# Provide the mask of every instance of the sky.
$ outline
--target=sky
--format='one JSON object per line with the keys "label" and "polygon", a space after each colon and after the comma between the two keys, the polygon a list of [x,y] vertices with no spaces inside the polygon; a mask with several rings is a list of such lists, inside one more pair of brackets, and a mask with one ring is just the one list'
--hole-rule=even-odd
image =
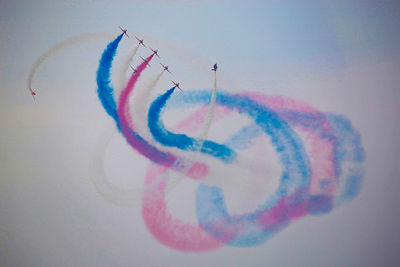
{"label": "sky", "polygon": [[[0,258],[5,266],[27,265],[36,266],[206,266],[394,266],[399,263],[400,235],[397,224],[398,219],[399,157],[400,65],[399,2],[395,1],[218,1],[107,1],[103,0],[63,1],[0,1],[0,214]],[[218,61],[218,88],[234,93],[253,92],[293,99],[304,102],[321,111],[345,116],[360,134],[366,157],[363,164],[364,176],[360,193],[352,200],[321,216],[306,216],[294,222],[261,245],[243,248],[226,245],[218,249],[200,253],[187,253],[165,246],[150,234],[143,219],[140,205],[119,205],[100,193],[93,178],[93,160],[100,157],[107,179],[122,189],[136,188],[135,195],[143,183],[150,161],[131,149],[102,108],[96,93],[96,73],[103,50],[120,32],[119,26],[125,27],[132,38],[122,38],[115,60],[117,67],[136,44],[133,35],[144,38],[145,44],[158,49],[160,55],[141,79],[139,86],[145,87],[148,80],[161,70],[158,62],[169,65],[172,75],[163,74],[153,97],[171,88],[170,79],[181,82],[183,90],[211,89],[213,80],[210,68]],[[168,199],[171,212],[181,219],[196,222],[195,194],[198,182],[180,181]],[[46,51],[69,38],[73,41],[50,56],[38,70],[32,84],[37,93],[35,103],[27,88],[27,80],[35,63]],[[112,84],[120,87],[118,68],[112,70]],[[210,138],[218,138],[220,127],[214,123],[210,131]],[[131,197],[129,189],[128,196],[120,195],[120,200],[140,202],[140,197]],[[228,197],[232,203],[243,197],[232,191]],[[146,57],[151,51],[139,47],[138,55]],[[231,126],[242,119],[238,115],[226,123]],[[238,205],[237,210],[246,210],[246,206]],[[223,174],[229,172],[222,167],[218,170]],[[133,65],[141,63],[136,56]]]}

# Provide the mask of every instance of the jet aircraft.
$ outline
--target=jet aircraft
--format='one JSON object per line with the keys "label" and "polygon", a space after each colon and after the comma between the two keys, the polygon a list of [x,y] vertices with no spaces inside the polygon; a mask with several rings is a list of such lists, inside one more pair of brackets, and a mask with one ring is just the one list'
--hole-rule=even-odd
{"label": "jet aircraft", "polygon": [[155,55],[160,58],[160,56],[158,54],[158,50],[156,49],[157,50],[153,50],[150,46],[150,50],[154,53],[152,54]]}
{"label": "jet aircraft", "polygon": [[127,29],[123,29],[120,25],[119,27],[123,33],[124,34],[129,38],[130,38],[128,34],[127,33]]}
{"label": "jet aircraft", "polygon": [[139,43],[139,45],[141,45],[145,47],[146,47],[143,42],[145,40],[143,39],[139,39],[136,35],[135,37]]}
{"label": "jet aircraft", "polygon": [[137,69],[133,67],[130,65],[131,70],[132,68],[133,73],[137,73]]}
{"label": "jet aircraft", "polygon": [[176,87],[182,91],[183,90],[179,87],[179,83],[177,83],[171,80],[171,81],[174,85]]}
{"label": "jet aircraft", "polygon": [[143,58],[142,56],[141,58],[149,67],[150,65],[148,60]]}
{"label": "jet aircraft", "polygon": [[164,64],[160,63],[164,70],[164,71],[168,71],[170,74],[171,72],[169,70],[169,67],[166,65],[162,65]]}

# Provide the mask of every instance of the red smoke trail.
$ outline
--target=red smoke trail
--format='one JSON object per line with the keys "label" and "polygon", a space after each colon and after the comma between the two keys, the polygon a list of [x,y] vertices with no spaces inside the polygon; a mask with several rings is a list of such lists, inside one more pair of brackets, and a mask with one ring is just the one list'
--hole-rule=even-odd
{"label": "red smoke trail", "polygon": [[[154,54],[153,54],[146,58],[147,63],[146,61],[142,62],[137,68],[137,72],[132,74],[125,88],[121,93],[118,103],[118,107],[117,111],[122,124],[120,125],[132,125],[132,120],[129,113],[129,109],[128,102],[129,96],[133,90],[136,83],[141,74],[142,71],[145,70],[148,64],[151,60],[153,58]],[[124,119],[126,121],[122,122]]]}
{"label": "red smoke trail", "polygon": [[147,66],[147,62],[150,62],[154,55],[152,54],[142,63],[137,67],[137,72],[132,74],[126,86],[122,92],[119,98],[117,112],[121,130],[126,139],[131,146],[146,157],[163,166],[170,167],[180,172],[185,173],[189,178],[198,179],[204,178],[208,174],[209,170],[208,166],[204,164],[181,159],[170,153],[161,151],[151,145],[144,139],[135,132],[129,112],[128,100],[130,95],[133,90],[135,85],[143,70],[145,70]]}

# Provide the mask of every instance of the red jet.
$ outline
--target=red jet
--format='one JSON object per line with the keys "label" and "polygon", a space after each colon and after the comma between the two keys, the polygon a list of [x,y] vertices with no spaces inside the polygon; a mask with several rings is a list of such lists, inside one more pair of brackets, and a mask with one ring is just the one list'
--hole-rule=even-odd
{"label": "red jet", "polygon": [[153,50],[150,46],[150,50],[154,53],[152,54],[155,55],[160,58],[160,56],[158,54],[158,50]]}
{"label": "red jet", "polygon": [[127,33],[127,29],[123,29],[120,25],[119,27],[123,33],[124,34],[129,38],[130,38],[128,34]]}
{"label": "red jet", "polygon": [[150,65],[148,60],[143,58],[142,56],[141,58],[149,67]]}
{"label": "red jet", "polygon": [[169,67],[166,65],[162,65],[164,64],[160,63],[164,70],[164,71],[168,71],[170,74],[171,72],[169,70]]}
{"label": "red jet", "polygon": [[130,68],[132,69],[133,73],[137,73],[137,69],[132,67],[130,64]]}
{"label": "red jet", "polygon": [[145,47],[146,47],[143,42],[145,40],[143,39],[139,39],[136,35],[135,37],[139,43],[139,45],[141,45]]}
{"label": "red jet", "polygon": [[29,90],[35,102],[36,102],[35,97],[36,93],[37,92],[33,91],[30,87]]}
{"label": "red jet", "polygon": [[177,83],[171,80],[171,81],[174,85],[176,87],[182,91],[183,90],[179,87],[179,83]]}

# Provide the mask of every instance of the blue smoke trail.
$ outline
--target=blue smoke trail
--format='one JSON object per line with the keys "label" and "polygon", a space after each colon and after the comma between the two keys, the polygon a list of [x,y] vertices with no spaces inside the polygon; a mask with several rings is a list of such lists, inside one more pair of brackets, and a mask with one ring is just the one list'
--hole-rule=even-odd
{"label": "blue smoke trail", "polygon": [[[343,185],[343,189],[335,194],[337,196],[300,194],[296,196],[297,200],[286,207],[283,215],[279,217],[272,227],[265,229],[258,227],[256,222],[263,209],[267,211],[273,209],[280,199],[276,197],[271,197],[267,202],[252,213],[241,215],[230,215],[227,210],[224,199],[223,193],[221,189],[201,184],[197,191],[196,198],[197,212],[198,220],[206,231],[221,241],[224,237],[220,228],[215,225],[215,222],[221,221],[225,222],[225,227],[229,229],[243,229],[228,243],[232,246],[245,247],[254,246],[263,243],[274,235],[285,226],[289,224],[292,219],[289,214],[291,210],[296,209],[296,205],[300,205],[304,203],[308,214],[315,215],[321,215],[331,211],[334,207],[354,198],[360,191],[363,176],[362,165],[365,159],[365,153],[361,143],[361,138],[359,132],[353,128],[350,121],[346,117],[326,113],[325,115],[333,129],[332,135],[338,140],[335,157],[339,165],[340,171],[339,180]],[[300,124],[318,132],[321,126],[316,123],[309,124],[310,114],[303,112],[297,112],[296,116],[296,123]],[[345,165],[350,169],[346,172],[342,172]],[[241,137],[252,139],[252,135]]]}
{"label": "blue smoke trail", "polygon": [[235,152],[228,147],[211,141],[200,139],[191,138],[184,134],[175,134],[169,131],[165,128],[163,123],[160,118],[162,111],[171,95],[174,91],[176,87],[173,87],[153,101],[148,112],[148,126],[154,138],[159,142],[165,146],[176,147],[182,150],[197,151],[196,144],[200,143],[203,145],[199,148],[201,153],[208,154],[223,161],[223,162],[228,163],[232,162],[237,156]]}
{"label": "blue smoke trail", "polygon": [[[234,110],[249,117],[261,128],[264,133],[271,136],[271,141],[277,151],[280,153],[282,165],[289,166],[284,172],[279,190],[281,195],[286,195],[288,191],[292,190],[299,187],[308,186],[310,169],[309,160],[300,138],[292,128],[274,111],[247,97],[228,93],[221,91],[217,93],[217,105],[224,106],[229,109]],[[163,131],[163,125],[159,120],[161,109],[167,109],[171,107],[181,107],[190,106],[196,104],[207,104],[210,98],[211,92],[206,90],[198,91],[183,92],[171,96],[171,93],[162,95],[152,103],[153,109],[148,117],[149,128],[154,129],[156,134],[152,133],[156,140],[163,144],[173,145],[179,148],[185,147],[178,143],[178,144],[169,138],[176,138],[167,131]],[[298,181],[294,184],[289,183],[291,180]],[[169,99],[167,104],[164,103]]]}
{"label": "blue smoke trail", "polygon": [[[337,206],[352,199],[359,194],[363,180],[364,172],[362,165],[366,157],[364,149],[361,142],[361,136],[359,132],[354,129],[350,121],[345,116],[327,113],[327,117],[331,123],[334,132],[337,137],[337,151],[334,159],[339,162],[341,167],[338,176],[340,185],[343,185],[342,189],[337,196],[334,204]],[[342,168],[343,163],[347,163],[346,169]]]}
{"label": "blue smoke trail", "polygon": [[[257,221],[262,213],[269,210],[273,207],[282,199],[296,192],[294,199],[304,199],[307,195],[307,190],[311,176],[310,169],[310,165],[301,140],[286,122],[275,112],[246,97],[224,94],[217,95],[217,103],[238,111],[249,116],[263,132],[271,137],[271,142],[278,154],[283,168],[283,171],[278,188],[275,195],[267,197],[266,201],[255,210],[246,214],[238,215],[233,216],[229,214],[224,201],[224,196],[221,189],[201,184],[198,189],[196,196],[197,210],[198,220],[205,230],[219,240],[223,239],[225,234],[216,222],[223,221],[225,225],[224,229],[237,229],[237,234],[228,244],[235,246],[253,246],[263,242],[279,229],[281,229],[290,222],[283,213],[276,224],[266,230],[258,226]],[[258,130],[254,131],[248,127],[243,129],[243,133],[252,133],[246,138],[250,138],[257,136]]]}
{"label": "blue smoke trail", "polygon": [[[265,203],[252,212],[240,215],[230,215],[226,207],[222,190],[218,188],[201,184],[196,194],[197,214],[199,222],[207,232],[221,241],[226,240],[226,234],[225,229],[232,229],[238,233],[228,243],[233,246],[246,247],[261,244],[287,225],[295,217],[296,209],[304,208],[309,215],[320,215],[331,211],[333,207],[353,198],[359,193],[363,174],[362,167],[365,157],[360,135],[352,126],[350,121],[345,117],[327,113],[284,110],[275,114],[264,107],[252,102],[247,98],[219,92],[217,99],[218,104],[248,115],[256,122],[243,128],[224,143],[235,149],[244,149],[251,143],[251,139],[263,133],[270,134],[272,142],[278,153],[284,169],[280,185],[275,195],[269,197]],[[290,129],[284,121],[290,124],[305,127],[333,144],[333,163],[335,171],[335,175],[343,187],[333,196],[319,194],[311,195],[306,191],[307,187],[305,182],[311,173],[304,172],[304,184],[292,177],[299,177],[301,171],[307,169],[308,161],[295,153],[302,144],[296,136],[290,134]],[[209,91],[192,91],[188,93],[173,95],[164,109],[188,107],[192,105],[208,103]],[[277,215],[277,221],[265,229],[256,224],[261,213],[271,211],[279,203],[289,195],[289,187],[295,188],[282,213]],[[326,118],[331,126],[331,130],[327,131],[323,129],[323,123]],[[287,134],[284,129],[289,129]]]}
{"label": "blue smoke trail", "polygon": [[[361,139],[359,134],[345,117],[329,114],[290,111],[276,112],[257,102],[243,96],[219,92],[217,96],[217,104],[246,115],[254,121],[255,125],[251,125],[244,128],[223,145],[205,140],[191,138],[185,135],[178,135],[166,130],[160,118],[162,111],[172,105],[181,106],[203,103],[208,103],[210,96],[210,91],[187,92],[170,97],[175,88],[172,88],[153,102],[149,111],[149,128],[156,140],[164,144],[182,149],[195,151],[196,143],[200,141],[204,143],[201,152],[211,155],[228,163],[235,159],[236,153],[231,149],[244,149],[249,145],[252,138],[262,133],[269,135],[272,143],[278,154],[283,170],[279,186],[274,195],[268,197],[266,201],[252,212],[240,215],[229,215],[221,189],[201,184],[196,195],[197,214],[199,222],[208,233],[222,241],[226,240],[225,232],[234,231],[235,236],[227,242],[231,245],[244,247],[256,245],[262,243],[288,224],[292,218],[296,218],[298,210],[305,208],[306,212],[313,215],[318,215],[329,212],[334,207],[355,197],[359,192],[362,184],[363,170],[361,165],[365,159],[365,154],[361,144]],[[320,194],[310,195],[308,191],[311,175],[310,164],[301,140],[288,124],[302,126],[312,130],[323,138],[333,143],[335,174],[341,187],[334,196]],[[120,41],[123,35],[121,34],[107,46],[101,57],[97,74],[98,95],[105,110],[116,122],[119,129],[119,123],[113,89],[110,84],[110,72],[113,59]],[[168,162],[174,163],[176,158],[168,154],[161,154],[168,156],[155,161],[153,156],[161,151],[150,145],[132,130],[130,134],[136,138],[143,147],[140,151],[145,151],[144,155],[160,164]],[[280,212],[276,212],[273,222],[269,225],[259,224],[260,217],[264,214],[274,210],[280,203],[284,203]],[[334,131],[325,131],[318,119],[322,115],[328,119]],[[241,144],[237,143],[241,138],[245,139]]]}
{"label": "blue smoke trail", "polygon": [[118,117],[116,107],[116,103],[114,97],[114,89],[111,87],[110,74],[112,62],[116,53],[117,48],[124,34],[120,34],[117,38],[107,45],[107,47],[104,51],[102,55],[100,60],[96,79],[98,88],[97,90],[98,96],[104,108],[109,115],[114,119],[117,124],[119,129]]}
{"label": "blue smoke trail", "polygon": [[[228,108],[250,117],[263,132],[271,137],[271,141],[279,156],[283,169],[279,185],[275,195],[268,198],[264,204],[259,206],[255,211],[244,215],[232,216],[227,211],[222,190],[218,188],[201,184],[196,194],[197,212],[199,223],[206,231],[217,239],[225,242],[230,230],[234,229],[234,235],[228,244],[239,246],[252,246],[265,241],[271,234],[271,227],[268,231],[258,226],[257,221],[261,215],[275,205],[281,199],[286,197],[290,194],[295,194],[291,201],[298,203],[306,197],[311,175],[310,168],[310,163],[302,142],[298,136],[286,122],[282,120],[277,113],[249,98],[238,95],[232,95],[221,91],[217,95],[217,104]],[[193,145],[194,139],[184,136],[171,133],[165,130],[160,118],[160,113],[173,92],[172,88],[153,102],[149,111],[148,121],[149,127],[156,140],[163,144],[173,145],[182,149],[187,149],[187,146]],[[180,106],[185,104],[206,103],[209,98],[209,92],[203,91],[194,91],[182,93],[175,97],[174,104]],[[273,226],[274,232],[283,227],[290,221],[283,216],[279,223]],[[241,133],[253,133],[248,138],[256,137],[259,132],[245,127]],[[221,221],[224,226],[221,228]]]}
{"label": "blue smoke trail", "polygon": [[[99,62],[99,67],[97,73],[98,96],[106,112],[113,118],[117,125],[118,130],[121,131],[121,127],[115,100],[114,97],[114,90],[110,84],[110,72],[113,59],[116,53],[117,47],[123,35],[121,33],[116,39],[109,43],[103,53]],[[170,166],[176,170],[180,171],[193,170],[190,169],[192,162],[190,161],[179,158],[170,153],[161,151],[147,142],[143,137],[138,134],[127,125],[125,125],[127,130],[123,133],[128,143],[143,155],[154,162],[166,166]],[[204,173],[191,171],[192,178],[199,179]],[[148,60],[152,57],[151,55]]]}

